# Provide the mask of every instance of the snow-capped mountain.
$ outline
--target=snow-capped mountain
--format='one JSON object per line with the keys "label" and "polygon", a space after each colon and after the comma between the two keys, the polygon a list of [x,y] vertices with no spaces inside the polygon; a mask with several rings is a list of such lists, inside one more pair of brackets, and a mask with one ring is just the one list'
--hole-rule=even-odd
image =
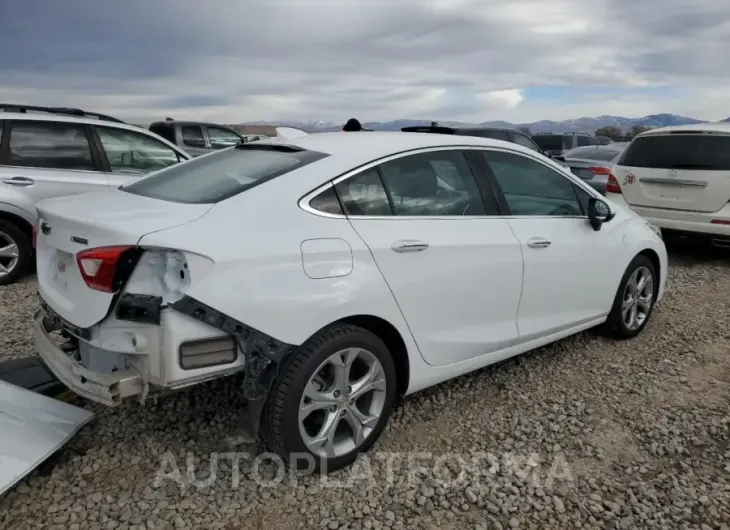
{"label": "snow-capped mountain", "polygon": [[[701,123],[705,121],[692,118],[670,114],[657,114],[632,118],[606,115],[594,117],[584,117],[572,120],[558,121],[543,120],[529,123],[512,123],[504,121],[488,121],[477,124],[473,123],[446,121],[437,121],[442,125],[481,125],[495,127],[518,128],[529,128],[532,134],[550,132],[556,133],[565,132],[593,132],[600,128],[614,126],[627,133],[634,126],[641,126],[653,128],[667,126]],[[429,125],[432,120],[397,119],[392,121],[376,122],[367,122],[363,124],[366,128],[376,130],[391,131],[400,129],[407,126]],[[343,125],[318,121],[310,122],[289,122],[276,124],[294,127],[313,132],[338,131]],[[266,122],[249,122],[248,124],[262,124]],[[721,121],[730,122],[730,117]]]}

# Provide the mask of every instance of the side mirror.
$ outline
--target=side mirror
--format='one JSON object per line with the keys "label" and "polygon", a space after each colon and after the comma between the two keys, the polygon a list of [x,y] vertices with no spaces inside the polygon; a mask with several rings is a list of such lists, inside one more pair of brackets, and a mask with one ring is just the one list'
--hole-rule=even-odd
{"label": "side mirror", "polygon": [[548,149],[544,149],[542,152],[543,155],[549,158],[553,158],[552,152]]}
{"label": "side mirror", "polygon": [[595,197],[590,197],[588,205],[588,218],[591,225],[595,231],[599,231],[602,225],[610,221],[616,215],[610,208],[609,204]]}

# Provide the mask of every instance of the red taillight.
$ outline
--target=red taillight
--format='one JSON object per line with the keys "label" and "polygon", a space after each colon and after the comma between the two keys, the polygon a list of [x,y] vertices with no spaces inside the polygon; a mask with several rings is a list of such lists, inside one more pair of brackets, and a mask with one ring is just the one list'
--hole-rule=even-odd
{"label": "red taillight", "polygon": [[622,191],[614,175],[609,172],[606,186],[606,193],[622,194]]}
{"label": "red taillight", "polygon": [[730,225],[730,220],[717,219],[713,219],[711,222],[711,224]]}
{"label": "red taillight", "polygon": [[37,245],[38,227],[38,226],[39,225],[34,225],[32,229],[32,248],[36,249]]}
{"label": "red taillight", "polygon": [[124,253],[135,247],[132,246],[109,246],[85,250],[77,254],[76,258],[79,269],[83,279],[88,286],[93,289],[104,292],[111,293],[115,291],[115,282],[118,265]]}

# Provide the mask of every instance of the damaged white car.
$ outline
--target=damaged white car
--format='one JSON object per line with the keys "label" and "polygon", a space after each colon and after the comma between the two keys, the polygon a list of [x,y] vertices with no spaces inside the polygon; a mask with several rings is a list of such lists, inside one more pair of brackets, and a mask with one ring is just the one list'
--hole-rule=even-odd
{"label": "damaged white car", "polygon": [[[566,170],[529,149],[497,140],[447,135],[366,132],[321,134],[243,144],[169,168],[119,190],[40,202],[36,247],[39,292],[43,305],[34,322],[38,352],[55,374],[77,394],[110,406],[242,371],[247,408],[242,414],[247,434],[262,438],[283,457],[308,455],[317,467],[331,471],[349,464],[378,439],[397,398],[600,324],[619,337],[633,337],[644,328],[664,290],[668,258],[657,231],[629,210],[614,206]],[[51,335],[58,329],[72,340],[61,346]]]}

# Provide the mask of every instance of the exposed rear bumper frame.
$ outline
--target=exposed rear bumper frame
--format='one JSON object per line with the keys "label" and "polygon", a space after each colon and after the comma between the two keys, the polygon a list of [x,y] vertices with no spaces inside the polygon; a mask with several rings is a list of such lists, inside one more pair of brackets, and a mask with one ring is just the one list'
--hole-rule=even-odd
{"label": "exposed rear bumper frame", "polygon": [[243,391],[247,404],[240,417],[241,427],[246,435],[252,439],[258,439],[261,415],[273,382],[277,377],[282,361],[297,347],[276,339],[216,310],[193,298],[186,296],[169,306],[173,309],[233,336],[239,348],[245,356]]}

